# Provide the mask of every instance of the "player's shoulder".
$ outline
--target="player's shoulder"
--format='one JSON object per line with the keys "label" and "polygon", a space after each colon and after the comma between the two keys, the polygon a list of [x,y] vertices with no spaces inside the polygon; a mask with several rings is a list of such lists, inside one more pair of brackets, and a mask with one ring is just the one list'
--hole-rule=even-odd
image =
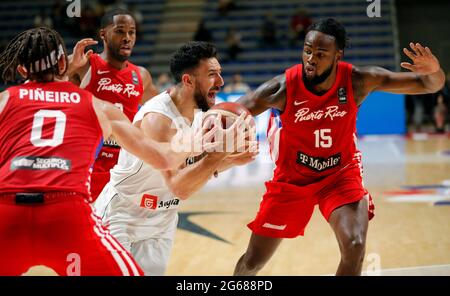
{"label": "player's shoulder", "polygon": [[148,69],[142,66],[136,66],[136,68],[138,71],[143,80],[148,80],[152,78],[150,73]]}
{"label": "player's shoulder", "polygon": [[135,117],[134,122],[141,120],[149,113],[155,113],[155,117],[165,116],[163,117],[173,118],[173,111],[171,105],[171,99],[169,94],[166,91],[161,93],[149,100],[142,106],[138,112]]}

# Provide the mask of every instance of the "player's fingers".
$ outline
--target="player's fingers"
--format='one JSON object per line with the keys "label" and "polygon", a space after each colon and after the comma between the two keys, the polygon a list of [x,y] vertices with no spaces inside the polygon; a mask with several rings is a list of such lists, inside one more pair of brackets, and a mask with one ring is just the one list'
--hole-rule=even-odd
{"label": "player's fingers", "polygon": [[411,64],[406,62],[403,62],[399,65],[402,65],[400,66],[411,71],[413,71],[417,68],[415,66]]}
{"label": "player's fingers", "polygon": [[429,47],[425,47],[425,50],[428,55],[433,56],[433,55]]}
{"label": "player's fingers", "polygon": [[239,115],[239,116],[235,121],[230,128],[233,129],[239,130],[245,128],[244,124],[246,115],[247,114],[243,113]]}
{"label": "player's fingers", "polygon": [[259,147],[257,143],[257,142],[252,141],[254,142],[252,142],[250,143],[249,148],[248,150],[251,154],[256,155],[259,153]]}
{"label": "player's fingers", "polygon": [[85,55],[87,55],[85,56],[89,58],[93,53],[93,50],[91,49],[92,50],[88,50]]}
{"label": "player's fingers", "polygon": [[211,129],[211,130],[207,132],[203,135],[202,140],[205,142],[209,142],[214,138],[216,131],[217,133],[218,127],[216,126]]}
{"label": "player's fingers", "polygon": [[416,57],[413,53],[406,48],[404,48],[403,51],[411,60],[414,60]]}
{"label": "player's fingers", "polygon": [[222,128],[222,115],[219,113],[218,113],[215,118],[214,121],[214,126],[218,126],[218,127]]}
{"label": "player's fingers", "polygon": [[252,120],[253,120],[253,116],[251,115],[247,115],[245,118],[245,122],[247,126],[251,126]]}
{"label": "player's fingers", "polygon": [[415,48],[416,46],[416,48],[420,54],[421,55],[423,56],[427,54],[424,47],[419,43],[416,43]]}
{"label": "player's fingers", "polygon": [[409,44],[411,49],[412,49],[415,55],[420,55],[420,53],[417,49],[414,43],[410,42],[410,44]]}
{"label": "player's fingers", "polygon": [[88,46],[97,44],[98,42],[94,40],[91,38],[85,38],[87,39],[83,39],[77,42],[74,48],[75,49],[80,50],[84,50],[84,48]]}

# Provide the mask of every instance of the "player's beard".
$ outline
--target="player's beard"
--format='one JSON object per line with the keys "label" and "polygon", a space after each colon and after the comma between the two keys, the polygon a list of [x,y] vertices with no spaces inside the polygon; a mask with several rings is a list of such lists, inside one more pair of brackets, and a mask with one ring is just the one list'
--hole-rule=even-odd
{"label": "player's beard", "polygon": [[335,65],[333,63],[329,68],[325,70],[322,74],[318,75],[317,74],[312,78],[308,78],[306,74],[305,68],[303,65],[302,70],[302,77],[305,84],[309,84],[310,86],[314,86],[322,83],[330,76]]}
{"label": "player's beard", "polygon": [[116,60],[120,62],[124,62],[128,60],[129,57],[128,56],[124,56],[119,53],[120,51],[120,46],[117,48],[113,47],[113,45],[107,43],[108,49],[112,57]]}
{"label": "player's beard", "polygon": [[194,92],[194,99],[199,109],[200,108],[203,112],[207,112],[210,108],[210,107],[208,104],[207,98],[196,88],[196,89]]}

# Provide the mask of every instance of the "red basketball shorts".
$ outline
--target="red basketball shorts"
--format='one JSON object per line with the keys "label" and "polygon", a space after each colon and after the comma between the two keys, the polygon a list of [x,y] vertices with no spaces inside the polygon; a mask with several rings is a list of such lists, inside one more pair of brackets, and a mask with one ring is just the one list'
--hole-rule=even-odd
{"label": "red basketball shorts", "polygon": [[120,147],[103,146],[99,153],[97,158],[95,161],[92,174],[91,175],[91,194],[92,202],[94,202],[110,179],[110,170],[117,164],[120,150]]}
{"label": "red basketball shorts", "polygon": [[293,238],[304,234],[305,229],[310,220],[315,206],[318,205],[321,212],[328,222],[331,213],[338,207],[358,201],[367,196],[369,207],[368,211],[369,219],[373,218],[374,212],[374,207],[371,196],[363,186],[362,179],[359,166],[356,165],[345,169],[318,182],[303,186],[298,186],[287,183],[271,181],[265,183],[266,187],[266,191],[260,204],[260,207],[255,220],[247,225],[255,234],[265,236],[280,238]]}
{"label": "red basketball shorts", "polygon": [[8,275],[15,276],[44,270],[63,276],[79,275],[83,276],[106,275],[114,276],[131,275],[143,275],[142,271],[128,252],[101,226],[101,222],[93,213],[90,206],[82,195],[61,193],[46,193],[43,203],[24,204],[15,202],[15,194],[0,194],[0,275]]}

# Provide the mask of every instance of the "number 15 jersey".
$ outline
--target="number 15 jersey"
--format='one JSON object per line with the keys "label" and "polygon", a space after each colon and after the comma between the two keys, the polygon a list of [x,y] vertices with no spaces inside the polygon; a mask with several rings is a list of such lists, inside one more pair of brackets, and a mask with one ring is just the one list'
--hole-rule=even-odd
{"label": "number 15 jersey", "polygon": [[8,89],[9,96],[5,108],[0,114],[0,192],[31,192],[70,191],[88,195],[89,178],[90,174],[89,170],[94,160],[96,148],[100,141],[102,133],[92,102],[92,94],[68,82],[57,82],[43,83],[30,82]]}
{"label": "number 15 jersey", "polygon": [[273,181],[302,185],[313,183],[350,165],[359,165],[359,154],[356,149],[356,118],[358,109],[354,100],[352,85],[352,65],[344,62],[338,62],[336,79],[332,87],[324,94],[319,96],[311,92],[305,87],[302,77],[302,64],[296,65],[286,70],[286,107],[281,116],[277,110],[273,111],[268,130],[268,136],[270,143],[272,157],[276,163]]}

